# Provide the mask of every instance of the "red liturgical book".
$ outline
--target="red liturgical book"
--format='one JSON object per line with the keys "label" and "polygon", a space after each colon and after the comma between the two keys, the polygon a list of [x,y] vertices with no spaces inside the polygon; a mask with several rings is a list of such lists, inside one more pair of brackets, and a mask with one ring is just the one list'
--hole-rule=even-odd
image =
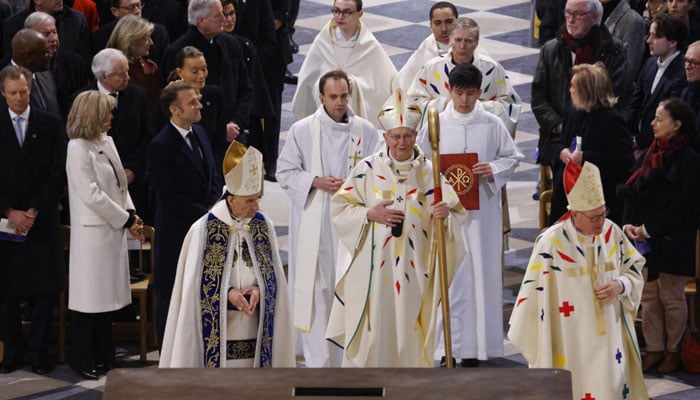
{"label": "red liturgical book", "polygon": [[457,154],[442,154],[440,157],[440,165],[442,173],[458,195],[463,206],[468,210],[479,210],[479,179],[477,175],[472,172],[474,164],[478,163],[478,153],[459,153]]}

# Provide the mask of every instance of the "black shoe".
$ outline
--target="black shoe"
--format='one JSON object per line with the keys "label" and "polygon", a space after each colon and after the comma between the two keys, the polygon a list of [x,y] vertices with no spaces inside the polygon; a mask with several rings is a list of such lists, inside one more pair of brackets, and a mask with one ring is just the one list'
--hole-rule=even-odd
{"label": "black shoe", "polygon": [[265,174],[264,179],[267,181],[273,182],[277,182],[277,180],[275,176],[270,174]]}
{"label": "black shoe", "polygon": [[[440,368],[444,368],[448,366],[447,365],[446,357],[443,356],[440,361]],[[454,368],[456,365],[456,361],[454,357],[452,359],[452,364]]]}
{"label": "black shoe", "polygon": [[298,45],[290,35],[290,45],[292,53],[295,54],[299,52],[299,47]]}
{"label": "black shoe", "polygon": [[8,374],[13,372],[17,370],[18,368],[17,364],[10,362],[3,361],[0,365],[0,374]]}
{"label": "black shoe", "polygon": [[44,375],[50,372],[54,369],[50,364],[46,363],[46,364],[42,363],[40,364],[33,364],[31,368],[31,371],[36,374],[40,375]]}
{"label": "black shoe", "polygon": [[461,362],[461,366],[467,368],[474,368],[479,367],[480,363],[479,359],[473,358],[470,358],[466,359],[462,359]]}
{"label": "black shoe", "polygon": [[107,364],[97,364],[95,368],[95,369],[99,375],[105,375],[111,370],[115,368],[115,366]]}
{"label": "black shoe", "polygon": [[285,84],[296,85],[297,85],[298,79],[298,77],[292,73],[287,69],[285,73],[284,82]]}
{"label": "black shoe", "polygon": [[91,380],[98,380],[100,377],[98,372],[96,369],[92,368],[93,369],[74,370],[77,374],[83,378]]}

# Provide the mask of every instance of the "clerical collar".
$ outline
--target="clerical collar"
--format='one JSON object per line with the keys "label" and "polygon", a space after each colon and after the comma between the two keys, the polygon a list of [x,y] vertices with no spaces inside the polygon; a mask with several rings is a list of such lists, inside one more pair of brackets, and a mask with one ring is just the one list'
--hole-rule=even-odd
{"label": "clerical collar", "polygon": [[338,26],[334,26],[333,32],[336,44],[341,47],[354,47],[358,39],[360,30],[360,25],[358,24],[355,31],[351,37],[346,39]]}
{"label": "clerical collar", "polygon": [[328,122],[334,123],[337,124],[347,124],[349,121],[349,115],[348,111],[345,112],[341,119],[341,121],[335,121],[330,115],[325,108],[325,106],[322,106],[324,112],[323,113],[324,116],[327,117]]}
{"label": "clerical collar", "polygon": [[438,54],[442,56],[448,53],[451,47],[450,46],[449,42],[445,44],[442,43],[436,40],[437,45],[438,49]]}

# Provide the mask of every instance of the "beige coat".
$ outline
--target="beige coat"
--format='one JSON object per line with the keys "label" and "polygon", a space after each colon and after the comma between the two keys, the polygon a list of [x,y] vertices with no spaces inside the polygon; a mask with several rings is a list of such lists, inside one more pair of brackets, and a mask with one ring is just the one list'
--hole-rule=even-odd
{"label": "beige coat", "polygon": [[104,136],[97,140],[72,139],[68,144],[66,168],[69,194],[71,225],[69,273],[69,309],[87,313],[94,313],[118,310],[131,302],[129,283],[128,255],[126,241],[128,230],[123,227],[129,216],[127,209],[135,209],[127,190],[127,180],[122,164],[111,137]]}

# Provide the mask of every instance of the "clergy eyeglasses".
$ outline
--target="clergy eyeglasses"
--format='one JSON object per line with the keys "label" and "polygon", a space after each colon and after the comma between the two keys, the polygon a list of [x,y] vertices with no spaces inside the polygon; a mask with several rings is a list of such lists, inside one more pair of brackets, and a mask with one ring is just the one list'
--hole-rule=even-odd
{"label": "clergy eyeglasses", "polygon": [[346,9],[342,10],[334,6],[331,10],[333,16],[337,17],[341,15],[342,13],[342,16],[347,18],[348,17],[355,13],[357,11]]}
{"label": "clergy eyeglasses", "polygon": [[583,212],[579,212],[579,213],[587,218],[593,223],[598,222],[604,220],[607,216],[609,212],[610,211],[606,209],[603,213],[591,216],[590,216]]}

